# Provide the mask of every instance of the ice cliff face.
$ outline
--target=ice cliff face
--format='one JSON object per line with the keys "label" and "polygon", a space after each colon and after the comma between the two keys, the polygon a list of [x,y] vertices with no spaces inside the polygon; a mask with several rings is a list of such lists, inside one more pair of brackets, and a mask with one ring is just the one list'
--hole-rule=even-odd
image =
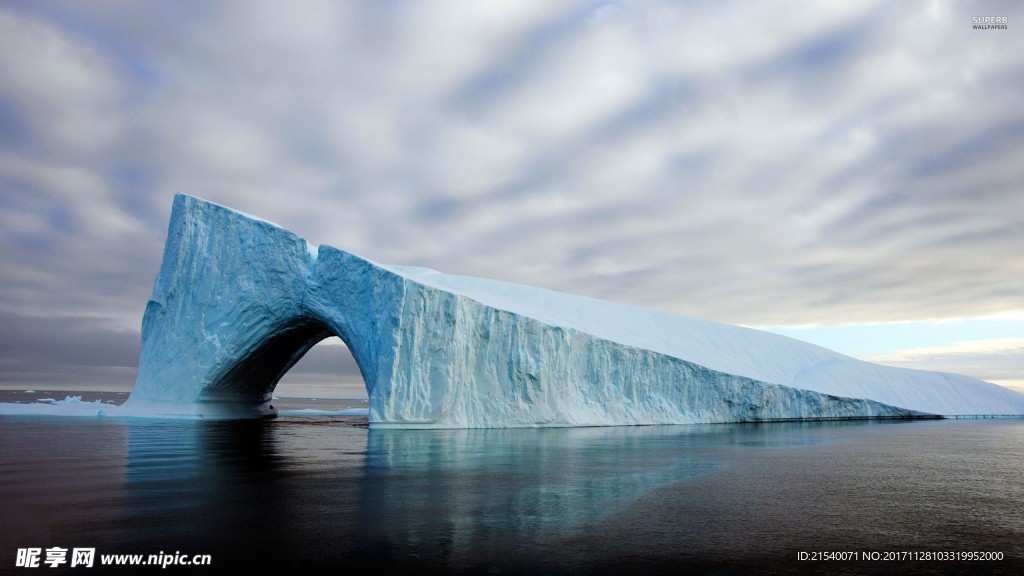
{"label": "ice cliff face", "polygon": [[447,275],[420,268],[382,266],[329,246],[318,247],[275,225],[196,198],[180,195],[175,197],[162,266],[144,316],[139,373],[126,409],[153,414],[250,417],[274,413],[268,402],[278,381],[314,344],[331,335],[342,337],[359,365],[369,394],[370,420],[374,426],[483,427],[731,422],[788,419],[892,417],[932,414],[1024,414],[1024,397],[1007,389],[961,376],[876,366],[778,335],[512,284]]}

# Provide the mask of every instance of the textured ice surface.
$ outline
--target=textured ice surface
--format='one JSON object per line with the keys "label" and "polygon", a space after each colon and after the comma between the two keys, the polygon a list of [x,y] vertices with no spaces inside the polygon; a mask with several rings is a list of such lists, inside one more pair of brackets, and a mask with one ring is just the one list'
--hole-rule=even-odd
{"label": "textured ice surface", "polygon": [[346,342],[360,368],[369,395],[369,420],[376,426],[461,427],[690,423],[941,414],[1024,414],[1024,395],[965,376],[899,369],[870,364],[779,335],[529,287],[441,273],[423,268],[381,265],[329,246],[316,247],[286,229],[195,198],[178,194],[174,203],[164,257],[144,318],[139,374],[126,409],[164,414],[255,416],[274,413],[268,402],[279,379],[313,344],[334,334]]}

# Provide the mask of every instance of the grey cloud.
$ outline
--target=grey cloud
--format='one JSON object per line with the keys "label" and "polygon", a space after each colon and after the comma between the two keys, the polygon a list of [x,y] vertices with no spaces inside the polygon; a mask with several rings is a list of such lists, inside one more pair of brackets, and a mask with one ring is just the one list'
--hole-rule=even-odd
{"label": "grey cloud", "polygon": [[[106,320],[87,317],[40,317],[0,312],[0,387],[31,386],[73,390],[82,389],[128,390],[134,382],[140,346],[140,334],[138,330],[123,329]],[[353,357],[344,345],[316,345],[288,374],[284,384],[301,389],[306,384],[325,382],[361,383],[361,376]]]}
{"label": "grey cloud", "polygon": [[1019,389],[1024,390],[1024,347],[1024,341],[1018,340],[993,350],[973,349],[962,349],[955,345],[943,348],[912,350],[875,359],[881,363],[908,368],[933,370],[971,375],[984,380],[1008,384]]}
{"label": "grey cloud", "polygon": [[[935,17],[912,6],[877,2],[850,8],[815,3],[770,9],[735,3],[704,5],[651,2],[618,6],[587,2],[565,6],[509,4],[516,14],[469,13],[453,20],[412,4],[322,3],[302,14],[251,3],[182,3],[112,7],[104,4],[38,2],[3,7],[4,18],[38,35],[12,34],[3,40],[7,54],[30,54],[41,37],[57,47],[47,65],[70,72],[65,79],[35,74],[23,58],[7,58],[0,90],[0,312],[44,319],[98,318],[105,329],[136,333],[161,253],[172,193],[187,192],[267,218],[310,238],[380,260],[501,279],[744,324],[818,324],[969,316],[1024,308],[1024,175],[1015,159],[1024,142],[1024,59],[1020,35],[970,31],[970,16],[990,5],[951,6]],[[323,378],[352,376],[352,367],[318,348],[294,373]],[[22,372],[47,369],[43,356],[13,347]],[[12,341],[30,327],[22,321],[1,329]],[[52,351],[69,342],[39,339],[39,349]],[[999,8],[1013,20],[1024,13],[1012,2]],[[128,370],[130,363],[97,353],[110,366]]]}
{"label": "grey cloud", "polygon": [[335,376],[343,378],[359,377],[359,369],[347,347],[343,345],[334,345],[320,344],[311,349],[289,373],[301,375],[308,374],[322,374]]}
{"label": "grey cloud", "polygon": [[110,326],[109,322],[87,317],[36,317],[2,313],[0,317],[4,330],[0,334],[0,350],[5,366],[22,362],[47,362],[55,365],[135,367],[138,359],[139,345],[139,333]]}
{"label": "grey cloud", "polygon": [[454,115],[479,115],[496,100],[504,98],[508,92],[530,82],[530,78],[536,70],[552,53],[557,52],[571,36],[579,30],[579,24],[594,7],[584,4],[576,7],[571,6],[563,13],[521,33],[515,49],[501,55],[486,71],[466,78],[446,96],[442,107]]}
{"label": "grey cloud", "polygon": [[120,329],[107,321],[86,317],[38,317],[0,312],[0,386],[31,386],[70,390],[91,389],[129,389],[134,380],[139,350],[139,332]]}

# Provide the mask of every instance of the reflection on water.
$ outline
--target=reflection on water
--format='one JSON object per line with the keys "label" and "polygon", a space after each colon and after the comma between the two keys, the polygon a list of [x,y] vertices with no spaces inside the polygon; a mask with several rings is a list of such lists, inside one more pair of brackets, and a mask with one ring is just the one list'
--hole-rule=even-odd
{"label": "reflection on water", "polygon": [[118,515],[117,504],[121,499],[124,482],[126,443],[126,428],[118,423],[90,420],[83,426],[82,419],[44,418],[0,418],[0,545],[0,571],[14,565],[13,556],[18,546],[49,546],[59,535],[94,533],[101,537],[110,530]]}
{"label": "reflection on water", "polygon": [[279,554],[292,559],[294,550],[311,549],[307,556],[386,561],[415,561],[424,557],[444,565],[472,563],[481,557],[504,556],[512,549],[528,553],[551,540],[581,532],[588,525],[621,510],[650,491],[712,470],[716,464],[691,457],[680,451],[679,428],[602,428],[531,430],[364,430],[326,420],[305,422],[151,423],[129,426],[125,485],[124,532],[139,550],[165,549],[170,541],[194,550],[244,534],[244,550],[228,544],[219,552],[235,562],[247,561],[252,549],[272,563]]}
{"label": "reflection on water", "polygon": [[[798,550],[856,547],[861,550],[963,546],[1005,552],[1013,562],[984,566],[988,573],[1012,573],[1022,566],[1024,422],[789,423],[785,424],[494,430],[368,430],[352,418],[320,417],[248,422],[112,421],[89,419],[0,419],[0,484],[3,488],[0,566],[12,566],[16,547],[96,546],[99,553],[211,553],[215,567],[316,568],[371,565],[413,569],[610,570],[635,565],[672,570],[772,565],[775,572],[808,571],[792,560]],[[864,566],[832,566],[829,573],[859,573]]]}
{"label": "reflection on water", "polygon": [[715,465],[683,454],[676,450],[665,451],[657,439],[665,433],[656,429],[585,428],[543,431],[520,430],[370,431],[365,473],[368,478],[378,480],[380,506],[371,506],[371,514],[379,517],[382,510],[393,516],[391,524],[416,525],[415,518],[434,518],[442,515],[452,524],[455,540],[477,541],[476,532],[502,532],[514,538],[533,538],[553,529],[563,533],[616,512],[652,489],[675,483],[711,470]]}

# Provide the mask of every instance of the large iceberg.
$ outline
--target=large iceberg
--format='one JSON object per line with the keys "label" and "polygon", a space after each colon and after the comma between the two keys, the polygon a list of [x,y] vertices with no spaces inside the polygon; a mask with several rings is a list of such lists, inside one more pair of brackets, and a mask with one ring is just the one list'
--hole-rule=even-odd
{"label": "large iceberg", "polygon": [[1019,415],[1024,413],[1024,394],[964,376],[874,365],[783,336],[547,290],[409,267],[381,265],[333,247],[317,246],[269,222],[186,195],[175,196],[163,261],[144,317],[138,377],[125,411],[174,416],[273,416],[270,398],[279,379],[318,341],[336,334],[348,345],[362,373],[369,398],[369,420],[373,426],[458,427],[569,426],[725,422],[944,415]]}

